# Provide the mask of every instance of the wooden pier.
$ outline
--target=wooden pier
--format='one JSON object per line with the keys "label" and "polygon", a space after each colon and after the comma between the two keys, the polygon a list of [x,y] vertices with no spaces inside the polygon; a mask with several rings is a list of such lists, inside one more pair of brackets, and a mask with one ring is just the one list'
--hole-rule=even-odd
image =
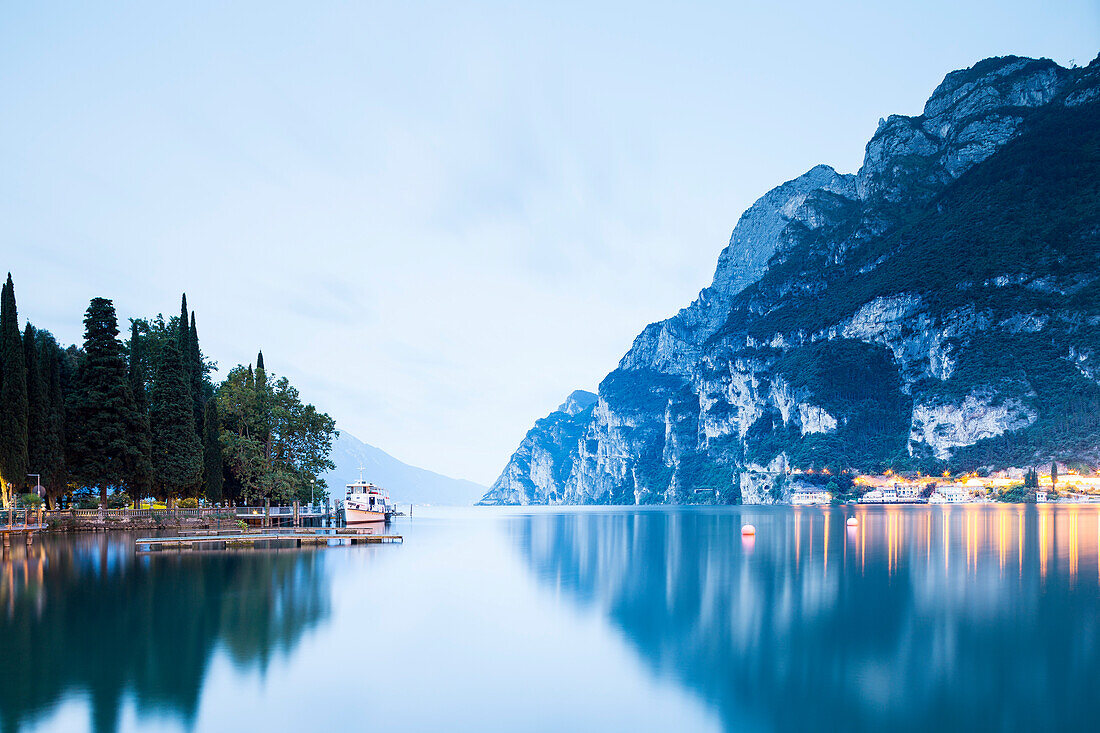
{"label": "wooden pier", "polygon": [[9,508],[0,515],[0,521],[6,519],[6,523],[0,523],[0,539],[2,539],[2,551],[6,554],[11,547],[12,535],[23,538],[27,547],[32,545],[34,535],[46,529],[47,525],[43,518],[41,509],[34,510]]}
{"label": "wooden pier", "polygon": [[24,537],[26,545],[31,546],[34,535],[38,532],[45,531],[47,524],[0,524],[0,535],[2,535],[2,547],[5,552],[10,549],[13,534],[19,537]]}
{"label": "wooden pier", "polygon": [[325,545],[334,540],[351,544],[373,544],[403,542],[403,537],[399,535],[370,534],[354,530],[320,530],[298,529],[292,532],[243,532],[239,529],[219,532],[207,532],[198,534],[182,533],[178,536],[136,538],[135,543],[138,552],[153,552],[163,548],[196,550],[202,547],[223,548],[255,548],[258,543],[286,543],[294,547],[306,545]]}

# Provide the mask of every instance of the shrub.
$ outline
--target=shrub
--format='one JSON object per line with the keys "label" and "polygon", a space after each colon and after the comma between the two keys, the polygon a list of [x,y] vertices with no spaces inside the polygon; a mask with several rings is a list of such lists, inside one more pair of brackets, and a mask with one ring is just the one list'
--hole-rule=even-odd
{"label": "shrub", "polygon": [[131,503],[130,497],[125,493],[120,491],[116,491],[107,496],[106,508],[111,509],[119,509],[128,507]]}

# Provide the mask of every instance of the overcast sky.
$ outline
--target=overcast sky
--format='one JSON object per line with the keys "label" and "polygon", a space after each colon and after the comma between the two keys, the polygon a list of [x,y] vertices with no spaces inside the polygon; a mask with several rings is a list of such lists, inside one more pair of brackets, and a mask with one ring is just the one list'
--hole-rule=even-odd
{"label": "overcast sky", "polygon": [[1012,53],[1087,63],[1100,49],[1100,5],[1096,2],[988,2],[673,4],[571,2],[521,3],[255,3],[5,3],[0,11],[0,267],[13,271],[21,315],[68,343],[81,341],[81,314],[92,296],[112,297],[122,317],[175,313],[183,290],[197,312],[201,344],[223,373],[263,349],[268,368],[288,377],[342,428],[414,465],[491,484],[525,431],[575,388],[594,389],[646,324],[672,314],[706,285],[738,215],[766,190],[821,162],[854,172],[880,116],[917,113],[945,73],[988,56]]}

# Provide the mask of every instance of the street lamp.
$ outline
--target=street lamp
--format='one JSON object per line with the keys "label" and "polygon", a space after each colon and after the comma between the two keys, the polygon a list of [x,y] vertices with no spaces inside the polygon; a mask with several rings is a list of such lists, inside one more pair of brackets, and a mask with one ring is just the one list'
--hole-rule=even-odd
{"label": "street lamp", "polygon": [[311,479],[311,509],[312,509],[314,502],[315,479]]}

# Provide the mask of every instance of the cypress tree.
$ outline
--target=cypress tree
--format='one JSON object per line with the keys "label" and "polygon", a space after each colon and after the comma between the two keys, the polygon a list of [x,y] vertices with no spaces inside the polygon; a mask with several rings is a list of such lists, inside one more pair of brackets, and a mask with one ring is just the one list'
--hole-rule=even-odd
{"label": "cypress tree", "polygon": [[224,478],[223,457],[220,439],[220,422],[218,416],[216,400],[210,398],[206,403],[204,410],[203,457],[203,481],[205,496],[211,502],[221,501],[224,497]]}
{"label": "cypress tree", "polygon": [[[272,434],[270,417],[271,399],[262,351],[260,350],[257,356],[254,378],[255,411],[255,434],[261,446],[261,464],[263,468],[262,476],[270,477],[272,461]],[[262,481],[260,485],[266,485],[267,481]]]}
{"label": "cypress tree", "polygon": [[[177,325],[177,345],[179,357],[186,370],[186,360],[190,352],[190,346],[189,342],[190,338],[189,313],[187,306],[186,294],[182,294],[181,309],[181,313]],[[187,384],[190,385],[189,379]]]}
{"label": "cypress tree", "polygon": [[131,334],[129,342],[129,349],[130,355],[128,367],[128,378],[136,407],[141,413],[146,414],[148,409],[148,401],[146,389],[146,385],[148,378],[148,372],[146,360],[146,348],[145,341],[141,336],[138,323],[136,321],[131,324]]}
{"label": "cypress tree", "polygon": [[41,474],[45,468],[43,451],[45,436],[45,428],[47,405],[42,373],[39,367],[36,329],[28,321],[23,336],[23,346],[28,407],[27,419],[28,471]]}
{"label": "cypress tree", "polygon": [[186,360],[193,403],[194,419],[197,434],[202,435],[204,430],[204,412],[207,399],[204,388],[204,371],[198,339],[195,314],[193,311],[191,315],[188,343],[189,349]]}
{"label": "cypress tree", "polygon": [[145,435],[141,416],[137,409],[128,379],[128,368],[118,336],[117,320],[113,303],[105,298],[93,298],[84,318],[85,329],[84,356],[77,369],[75,389],[69,401],[69,447],[68,464],[75,478],[86,486],[99,488],[101,502],[105,501],[108,487],[124,487],[134,493],[148,480],[149,469]]}
{"label": "cypress tree", "polygon": [[48,506],[52,509],[64,491],[67,480],[65,453],[65,403],[62,385],[62,355],[60,347],[48,332],[38,331],[39,362],[45,398],[45,420],[42,443],[42,463],[41,467]]}
{"label": "cypress tree", "polygon": [[13,281],[10,272],[0,294],[0,492],[4,507],[9,506],[14,489],[26,480],[28,451],[28,435],[27,431],[28,405],[24,354],[19,330]]}
{"label": "cypress tree", "polygon": [[193,405],[177,339],[170,339],[164,344],[154,380],[150,403],[150,424],[154,446],[153,457],[154,480],[161,495],[168,498],[196,492],[202,479],[203,464],[200,441],[194,429]]}
{"label": "cypress tree", "polygon": [[138,424],[135,429],[135,439],[143,456],[132,468],[129,489],[135,506],[146,496],[151,493],[153,488],[152,449],[152,438],[149,417],[148,399],[146,386],[148,373],[146,351],[146,342],[136,321],[131,326],[131,335],[129,345],[130,357],[128,367],[128,379],[138,416]]}

